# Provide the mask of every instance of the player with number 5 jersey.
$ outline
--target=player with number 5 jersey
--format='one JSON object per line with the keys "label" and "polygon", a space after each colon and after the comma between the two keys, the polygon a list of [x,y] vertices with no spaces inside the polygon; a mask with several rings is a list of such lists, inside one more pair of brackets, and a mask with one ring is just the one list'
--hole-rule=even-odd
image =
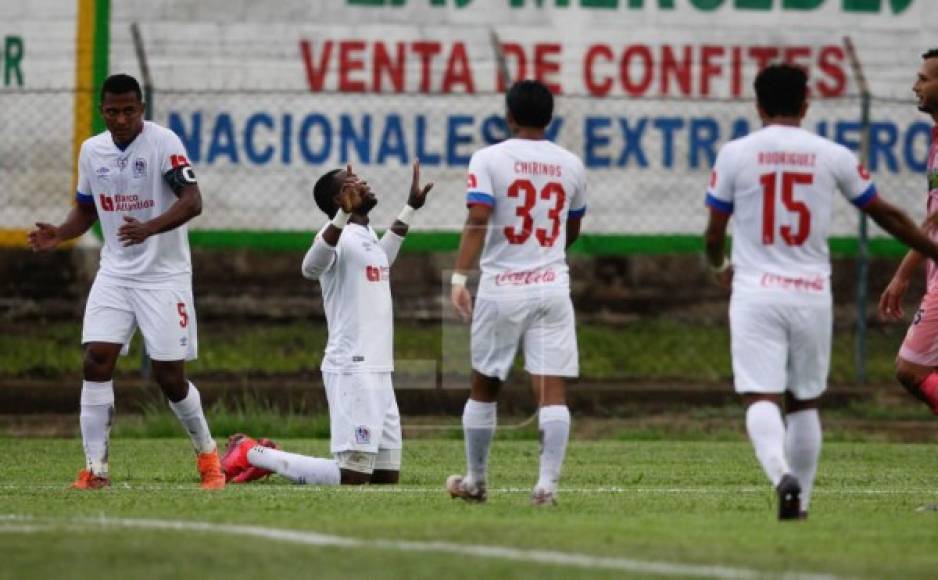
{"label": "player with number 5 jersey", "polygon": [[79,489],[97,489],[109,486],[109,433],[114,414],[113,372],[119,355],[125,351],[138,326],[152,362],[153,376],[189,435],[197,455],[197,465],[205,490],[225,487],[215,443],[204,416],[199,392],[186,376],[184,363],[197,357],[196,319],[191,286],[191,266],[186,223],[201,212],[201,193],[180,138],[166,128],[143,120],[144,105],[140,86],[132,76],[119,74],[108,77],[101,88],[101,111],[107,130],[84,141],[78,160],[79,178],[75,205],[62,225],[38,223],[28,236],[33,249],[44,252],[85,233],[95,222],[100,223],[104,241],[100,266],[86,304],[82,335],[84,352],[80,423],[87,463],[72,487]]}
{"label": "player with number 5 jersey", "polygon": [[[831,347],[832,301],[828,244],[836,190],[881,226],[905,243],[933,257],[938,255],[938,247],[900,210],[883,200],[857,157],[845,147],[800,128],[807,109],[807,78],[802,69],[789,65],[773,65],[761,71],[754,82],[763,128],[725,145],[718,154],[706,196],[710,217],[705,239],[709,265],[720,281],[733,287],[730,305],[731,352],[735,387],[747,406],[746,427],[759,461],[779,496],[779,519],[795,519],[807,516],[821,442],[818,400],[826,389]],[[733,219],[732,260],[724,255],[726,232],[731,215]],[[787,416],[783,422],[781,411],[784,397]]]}
{"label": "player with number 5 jersey", "polygon": [[[472,501],[485,501],[488,454],[496,423],[496,396],[512,367],[519,341],[524,345],[525,370],[530,374],[538,404],[542,446],[539,477],[531,498],[534,505],[553,505],[570,430],[570,415],[565,400],[565,377],[578,377],[578,355],[565,249],[576,240],[586,208],[586,176],[582,161],[575,155],[546,139],[545,132],[553,113],[553,96],[541,82],[520,80],[506,93],[507,121],[513,138],[477,151],[469,161],[467,201],[469,210],[452,279],[452,301],[461,318],[472,321],[471,334],[472,384],[463,419],[467,459],[467,474],[450,476],[446,486],[452,496]],[[466,286],[467,274],[480,253],[481,278],[474,308]]]}

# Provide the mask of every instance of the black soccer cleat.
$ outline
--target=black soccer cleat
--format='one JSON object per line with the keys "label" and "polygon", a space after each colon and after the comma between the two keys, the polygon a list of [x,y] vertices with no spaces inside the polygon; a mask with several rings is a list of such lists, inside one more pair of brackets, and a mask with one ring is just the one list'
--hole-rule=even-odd
{"label": "black soccer cleat", "polygon": [[792,474],[785,474],[779,483],[776,487],[779,500],[779,509],[778,516],[779,520],[796,520],[800,519],[800,499],[801,487],[797,479]]}

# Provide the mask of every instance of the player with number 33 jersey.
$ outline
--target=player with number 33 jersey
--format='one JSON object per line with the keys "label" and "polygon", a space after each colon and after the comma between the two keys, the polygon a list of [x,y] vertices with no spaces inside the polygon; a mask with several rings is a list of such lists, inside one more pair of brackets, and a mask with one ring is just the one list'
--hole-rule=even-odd
{"label": "player with number 33 jersey", "polygon": [[[545,130],[552,116],[553,98],[546,86],[535,81],[522,81],[513,85],[506,96],[507,120],[513,138],[477,151],[469,161],[467,201],[469,212],[452,281],[452,302],[463,319],[471,319],[472,389],[463,415],[468,474],[451,476],[446,487],[455,498],[484,501],[488,449],[495,429],[495,398],[513,364],[519,342],[523,344],[525,365],[538,399],[542,446],[540,475],[531,500],[534,505],[552,505],[570,428],[570,414],[565,402],[565,378],[578,376],[578,353],[565,250],[577,237],[586,206],[586,175],[580,158],[546,139]],[[474,309],[466,285],[466,273],[481,250],[481,277]]]}

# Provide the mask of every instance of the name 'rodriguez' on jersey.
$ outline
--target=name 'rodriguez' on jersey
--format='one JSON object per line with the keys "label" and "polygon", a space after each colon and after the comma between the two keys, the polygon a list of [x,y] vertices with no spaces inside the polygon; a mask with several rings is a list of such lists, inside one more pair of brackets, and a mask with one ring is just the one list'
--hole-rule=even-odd
{"label": "name 'rodriguez' on jersey", "polygon": [[565,258],[567,216],[582,216],[586,209],[586,174],[582,161],[575,155],[548,140],[510,139],[477,151],[470,160],[468,180],[467,205],[482,204],[493,208],[480,261],[482,274],[478,294],[480,298],[496,299],[569,292],[569,273]]}
{"label": "name 'rodriguez' on jersey", "polygon": [[830,265],[828,239],[833,208],[833,194],[836,189],[855,206],[862,208],[876,198],[877,193],[867,171],[847,148],[797,127],[771,125],[728,143],[719,152],[706,196],[706,204],[716,211],[734,215],[732,255],[734,295],[759,296],[771,291],[777,298],[790,301],[811,300],[830,300]]}
{"label": "name 'rodriguez' on jersey", "polygon": [[145,222],[166,212],[178,199],[163,176],[173,168],[189,165],[184,145],[175,133],[154,123],[144,122],[143,131],[123,150],[115,145],[110,133],[106,131],[83,141],[79,157],[79,179],[76,197],[79,204],[95,204],[104,239],[98,276],[124,286],[146,288],[177,288],[188,289],[191,285],[191,261],[186,224],[148,238],[141,244],[124,247],[117,236],[126,215]]}

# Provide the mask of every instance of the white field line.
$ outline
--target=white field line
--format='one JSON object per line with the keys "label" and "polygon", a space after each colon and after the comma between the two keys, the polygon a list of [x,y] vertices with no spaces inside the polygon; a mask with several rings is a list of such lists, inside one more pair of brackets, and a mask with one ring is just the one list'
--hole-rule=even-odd
{"label": "white field line", "polygon": [[[52,520],[12,515],[0,515],[0,533],[35,533],[75,528],[85,530],[90,526],[110,528],[180,531],[236,535],[310,546],[381,550],[400,552],[439,553],[549,565],[565,566],[596,570],[610,570],[641,574],[651,574],[665,576],[685,576],[725,579],[751,579],[779,575],[750,569],[724,566],[695,565],[614,557],[603,557],[580,553],[543,550],[529,550],[487,545],[457,544],[453,543],[363,539],[297,530],[255,526],[192,521],[118,518],[77,518],[69,520]],[[798,573],[786,573],[780,577],[803,580],[833,580],[836,576]]]}
{"label": "white field line", "polygon": [[[744,494],[761,494],[773,492],[768,485],[761,487],[697,487],[669,488],[647,487],[605,487],[561,488],[558,495],[671,495],[678,494],[701,495]],[[895,496],[938,495],[938,490],[931,488],[897,490],[857,488],[815,488],[812,494],[816,496]],[[445,488],[441,485],[428,487],[410,486],[369,486],[341,488],[343,493],[354,493],[386,495],[445,495]],[[311,493],[335,490],[331,487],[289,484],[284,479],[282,484],[231,485],[230,487],[248,492],[275,493]],[[197,482],[189,484],[177,483],[135,483],[115,482],[110,490],[133,491],[189,491],[203,493]],[[67,490],[70,484],[66,482],[45,482],[41,483],[0,483],[0,490],[22,491],[29,490]],[[502,488],[489,488],[489,494],[531,494],[531,488],[506,487]]]}

